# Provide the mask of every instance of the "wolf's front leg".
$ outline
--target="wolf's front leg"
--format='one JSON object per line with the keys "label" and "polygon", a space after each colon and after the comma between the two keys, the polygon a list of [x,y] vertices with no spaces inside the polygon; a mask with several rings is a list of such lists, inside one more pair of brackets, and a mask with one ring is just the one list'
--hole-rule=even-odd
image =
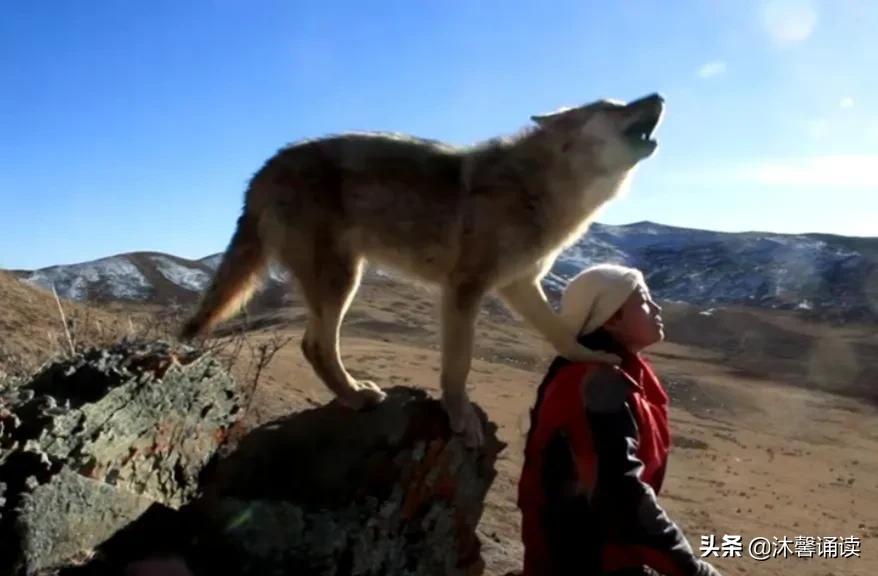
{"label": "wolf's front leg", "polygon": [[498,289],[499,293],[510,308],[520,315],[549,341],[560,355],[572,361],[582,362],[599,361],[614,364],[620,363],[622,359],[615,355],[586,348],[577,342],[577,335],[564,324],[552,308],[546,297],[538,280],[528,278],[511,283]]}
{"label": "wolf's front leg", "polygon": [[483,292],[468,285],[444,287],[442,294],[441,315],[441,351],[442,363],[440,380],[442,392],[442,404],[448,415],[451,428],[456,433],[463,435],[467,447],[477,447],[482,445],[484,440],[481,421],[478,417],[468,397],[466,390],[466,382],[471,365],[475,323]]}

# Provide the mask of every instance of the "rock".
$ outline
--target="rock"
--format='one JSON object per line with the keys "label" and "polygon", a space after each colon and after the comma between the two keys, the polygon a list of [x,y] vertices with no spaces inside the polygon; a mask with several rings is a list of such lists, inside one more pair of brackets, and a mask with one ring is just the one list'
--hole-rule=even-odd
{"label": "rock", "polygon": [[147,497],[116,488],[106,484],[74,473],[63,467],[48,483],[39,485],[29,493],[24,494],[17,518],[17,530],[20,538],[23,556],[26,560],[27,570],[31,572],[49,567],[61,566],[90,548],[104,541],[144,512],[154,502]]}
{"label": "rock", "polygon": [[244,402],[239,388],[214,359],[187,349],[181,353],[161,343],[132,345],[128,343],[104,350],[92,350],[73,359],[48,366],[28,382],[3,391],[0,397],[0,533],[0,575],[62,574],[67,575],[167,574],[444,575],[477,575],[485,570],[477,530],[485,496],[496,474],[494,464],[503,445],[496,439],[496,428],[476,406],[485,429],[485,446],[471,451],[450,430],[441,404],[422,390],[404,387],[389,388],[386,402],[359,413],[333,403],[275,420],[245,434],[230,434]]}
{"label": "rock", "polygon": [[199,488],[198,477],[236,420],[243,399],[236,383],[210,357],[200,357],[189,348],[178,352],[162,342],[145,343],[123,342],[107,349],[90,349],[70,359],[49,364],[30,380],[3,391],[0,401],[0,492],[5,500],[0,505],[0,540],[4,546],[0,559],[0,574],[33,573],[60,565],[92,548],[135,519],[154,501],[175,508],[192,500]]}
{"label": "rock", "polygon": [[495,475],[494,462],[503,445],[496,439],[496,426],[485,422],[487,443],[479,450],[467,450],[460,438],[451,433],[441,404],[419,389],[399,387],[389,389],[387,401],[371,410],[357,413],[334,403],[273,421],[249,433],[205,475],[203,495],[178,511],[164,511],[136,524],[98,550],[100,560],[71,574],[115,574],[133,559],[174,556],[183,559],[194,574],[404,575],[477,575],[485,570],[476,530],[482,511],[484,499]]}
{"label": "rock", "polygon": [[210,521],[224,529],[243,561],[241,574],[283,574],[292,573],[378,575],[448,575],[481,574],[484,568],[476,531],[485,496],[495,476],[494,463],[502,445],[496,438],[496,426],[487,424],[483,412],[479,413],[486,426],[486,443],[480,450],[468,450],[459,437],[451,433],[439,402],[417,388],[391,387],[387,400],[371,411],[354,412],[333,404],[298,414],[255,431],[243,441],[236,452],[218,465],[211,495],[217,506],[210,506]]}

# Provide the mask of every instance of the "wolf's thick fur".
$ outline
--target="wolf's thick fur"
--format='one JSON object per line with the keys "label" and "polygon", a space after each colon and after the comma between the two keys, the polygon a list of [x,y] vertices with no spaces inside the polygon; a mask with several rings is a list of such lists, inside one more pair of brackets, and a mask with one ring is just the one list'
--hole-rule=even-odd
{"label": "wolf's thick fur", "polygon": [[182,338],[203,335],[245,303],[270,259],[286,267],[298,281],[310,311],[301,350],[319,376],[343,404],[356,408],[383,400],[384,393],[371,382],[355,381],[344,367],[339,354],[339,327],[358,286],[366,259],[441,287],[441,382],[444,404],[456,431],[465,431],[471,444],[481,441],[481,432],[465,391],[473,344],[474,323],[483,296],[492,290],[547,338],[561,354],[575,360],[615,360],[608,355],[583,348],[555,314],[542,291],[540,281],[560,252],[583,235],[601,207],[616,195],[638,162],[652,153],[656,145],[649,138],[662,113],[663,99],[655,95],[627,104],[607,100],[532,118],[537,125],[511,138],[492,140],[472,147],[455,149],[442,143],[389,134],[348,134],[301,142],[278,151],[251,179],[238,227],[196,315],[182,328]]}

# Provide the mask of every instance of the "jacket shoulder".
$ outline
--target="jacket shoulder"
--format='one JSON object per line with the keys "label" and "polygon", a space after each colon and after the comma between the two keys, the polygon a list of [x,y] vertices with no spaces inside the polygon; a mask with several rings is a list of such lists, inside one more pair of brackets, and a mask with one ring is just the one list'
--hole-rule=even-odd
{"label": "jacket shoulder", "polygon": [[623,409],[629,394],[634,387],[634,381],[619,368],[606,364],[599,364],[584,373],[581,380],[581,391],[584,404],[589,411],[596,412],[614,412]]}

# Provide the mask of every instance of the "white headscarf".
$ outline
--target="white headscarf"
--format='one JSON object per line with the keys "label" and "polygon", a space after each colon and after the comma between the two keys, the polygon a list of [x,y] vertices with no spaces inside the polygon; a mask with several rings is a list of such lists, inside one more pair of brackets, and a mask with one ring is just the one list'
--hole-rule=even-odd
{"label": "white headscarf", "polygon": [[637,269],[611,264],[600,264],[584,270],[571,279],[562,294],[560,306],[560,315],[565,324],[578,335],[590,333],[601,326],[612,317],[638,287],[647,287],[642,273]]}

